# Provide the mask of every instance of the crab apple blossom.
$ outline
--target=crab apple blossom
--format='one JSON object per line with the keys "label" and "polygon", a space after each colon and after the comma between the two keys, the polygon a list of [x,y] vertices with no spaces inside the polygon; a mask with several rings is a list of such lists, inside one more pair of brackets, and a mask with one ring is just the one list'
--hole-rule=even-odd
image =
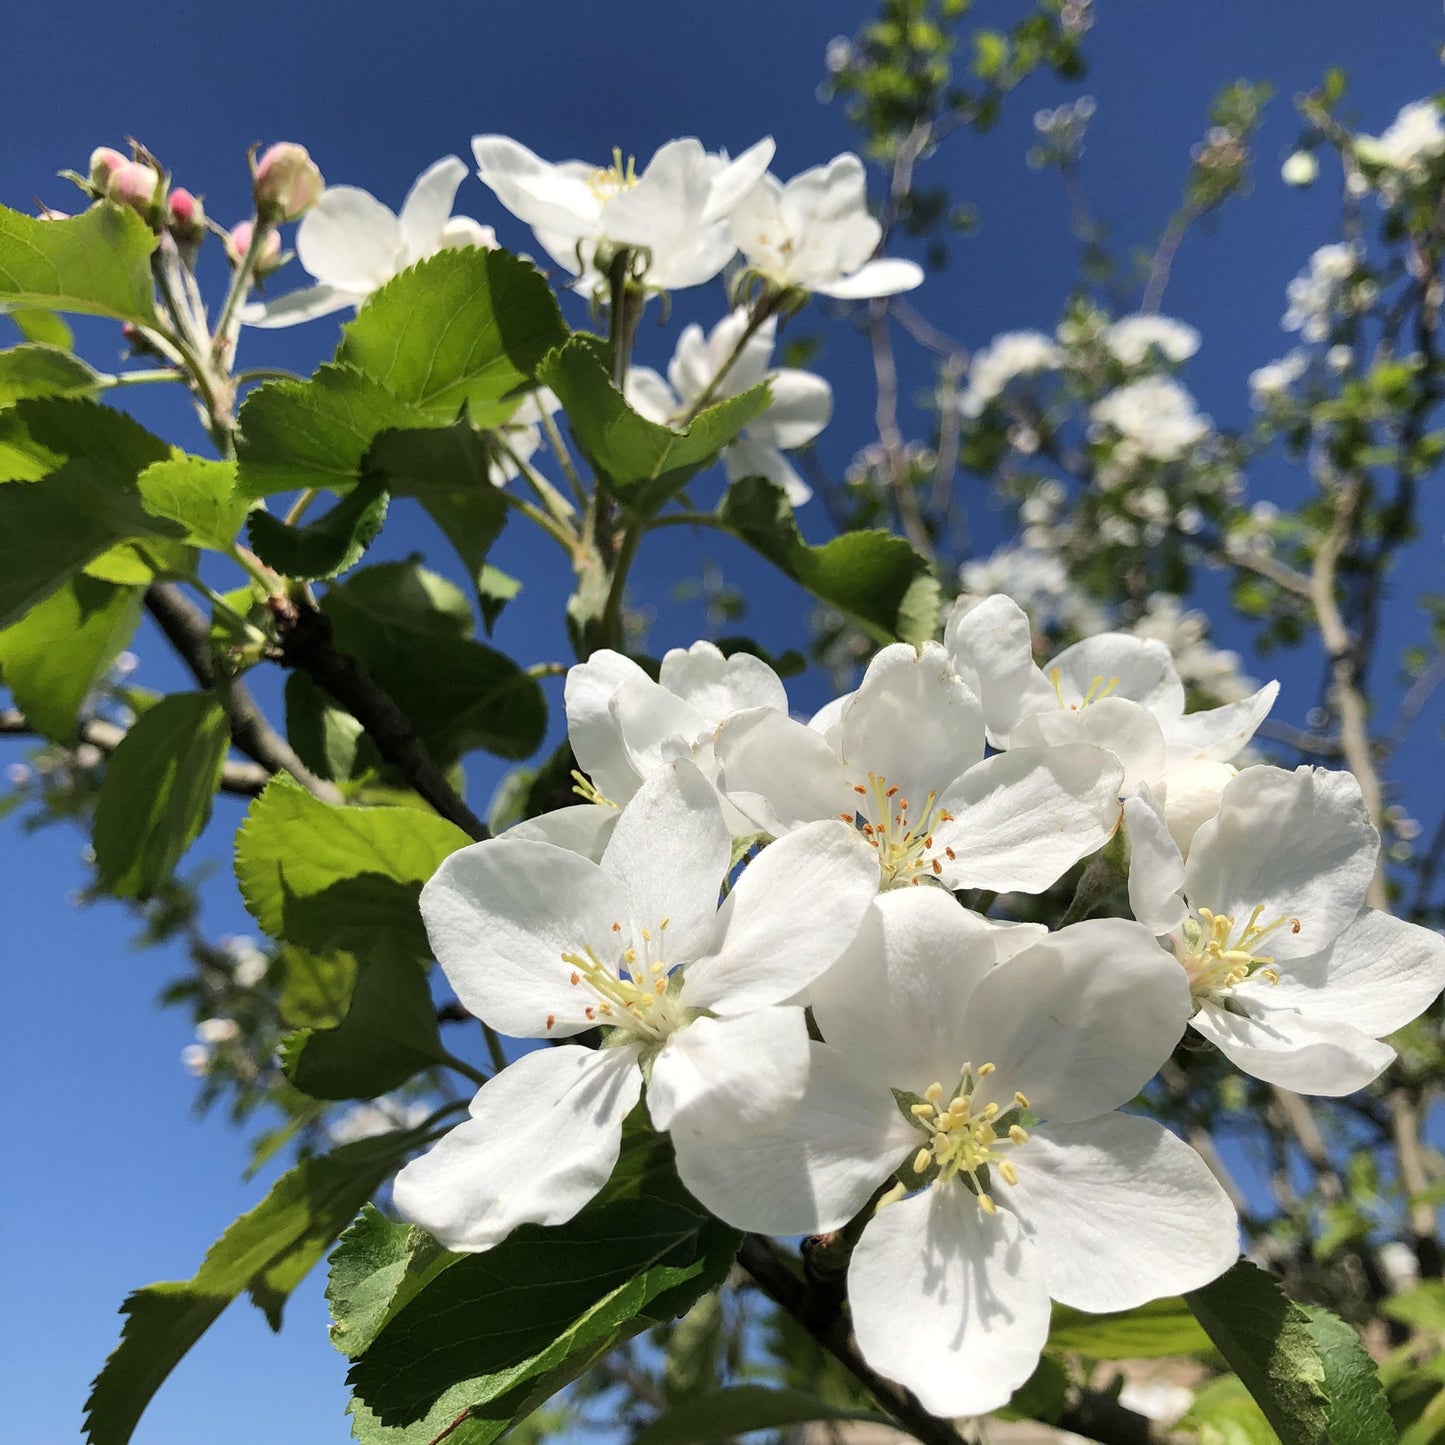
{"label": "crab apple blossom", "polygon": [[298,219],[318,202],[324,190],[324,179],[306,148],[296,143],[282,142],[270,146],[255,164],[253,172],[253,191],[258,217],[271,224]]}
{"label": "crab apple blossom", "polygon": [[756,143],[735,160],[708,151],[694,138],[675,139],[659,149],[639,174],[633,161],[616,151],[610,167],[575,161],[549,163],[509,136],[480,135],[471,142],[481,178],[508,210],[532,227],[540,246],[560,265],[592,285],[615,252],[623,248],[636,254],[633,276],[653,288],[669,290],[703,284],[717,275],[737,251],[727,229],[727,216],[764,173],[775,148],[770,137]]}
{"label": "crab apple blossom", "polygon": [[1236,770],[1228,764],[1247,744],[1277,698],[1278,682],[1272,682],[1236,703],[1185,714],[1185,691],[1168,648],[1159,640],[1122,633],[1106,633],[1081,640],[1040,668],[1033,660],[1031,627],[1026,614],[1010,598],[997,593],[975,604],[960,600],[948,619],[944,637],[954,669],[981,697],[989,739],[1002,749],[1086,741],[1113,752],[1124,768],[1124,792],[1149,784],[1163,802],[1173,835],[1184,849]]}
{"label": "crab apple blossom", "polygon": [[110,176],[123,165],[128,164],[128,157],[116,149],[109,147],[98,147],[92,151],[88,165],[88,174],[91,187],[99,195],[106,195]]}
{"label": "crab apple blossom", "polygon": [[[254,240],[255,228],[253,221],[245,220],[234,226],[225,238],[225,247],[228,259],[232,266],[239,266],[242,260],[249,252]],[[257,276],[263,277],[275,271],[282,263],[282,250],[280,236],[274,229],[268,229],[264,234],[261,254],[255,265],[254,271]]]}
{"label": "crab apple blossom", "polygon": [[468,217],[451,215],[455,194],[467,171],[464,162],[450,155],[428,167],[414,183],[397,215],[365,190],[350,186],[330,186],[302,221],[296,236],[297,258],[318,284],[244,308],[241,319],[252,327],[286,327],[361,304],[376,290],[417,262],[448,248],[470,246],[495,247],[494,231]]}
{"label": "crab apple blossom", "polygon": [[[564,693],[569,739],[581,772],[587,776],[578,789],[589,802],[544,813],[508,831],[508,836],[537,838],[597,857],[606,845],[621,808],[633,798],[643,783],[681,756],[690,759],[710,781],[719,772],[712,741],[722,721],[736,713],[754,708],[787,713],[785,686],[770,666],[753,655],[739,652],[728,658],[711,642],[699,641],[687,649],[671,649],[664,655],[656,682],[630,658],[606,648],[568,670]],[[735,837],[756,832],[748,819],[724,802],[724,815]]]}
{"label": "crab apple blossom", "polygon": [[974,692],[954,673],[943,647],[928,642],[920,649],[897,643],[877,653],[856,692],[806,725],[773,708],[744,711],[723,722],[715,740],[724,794],[764,832],[777,838],[822,817],[854,821],[877,855],[884,887],[937,880],[948,887],[1038,892],[1052,885],[1074,862],[1105,844],[1119,822],[1120,767],[1108,753],[1085,742],[1023,748],[984,759],[983,711]]}
{"label": "crab apple blossom", "polygon": [[161,193],[162,177],[156,169],[142,161],[124,161],[109,171],[105,191],[106,198],[116,204],[129,207],[148,217]]}
{"label": "crab apple blossom", "polygon": [[1032,1372],[1048,1332],[1051,1298],[1083,1310],[1110,1312],[1204,1285],[1232,1265],[1238,1253],[1236,1214],[1201,1158],[1156,1121],[1113,1112],[1136,1094],[1168,1057],[1189,1013],[1188,988],[1142,927],[1115,918],[1076,923],[1055,933],[1002,931],[934,889],[880,895],[846,953],[811,988],[809,996],[824,1043],[815,1043],[807,1092],[783,1126],[760,1138],[714,1140],[685,1124],[672,1132],[681,1176],[695,1195],[735,1227],[784,1234],[832,1231],[856,1216],[891,1175],[900,1177],[861,1232],[847,1275],[858,1345],[871,1366],[914,1391],[932,1413],[949,1418],[1001,1407]]}
{"label": "crab apple blossom", "polygon": [[1202,339],[1197,329],[1177,319],[1151,314],[1134,314],[1117,319],[1105,328],[1102,339],[1106,348],[1113,357],[1126,367],[1137,367],[1149,360],[1151,353],[1156,351],[1169,363],[1180,363],[1195,355]]}
{"label": "crab apple blossom", "polygon": [[481,1088],[464,1123],[401,1172],[396,1182],[396,1207],[453,1250],[487,1250],[523,1222],[554,1224],[568,1220],[602,1187],[618,1157],[623,1121],[646,1088],[650,1118],[660,1131],[680,1124],[720,1139],[745,1137],[783,1122],[806,1086],[809,1054],[804,1010],[790,1002],[849,945],[876,891],[876,867],[850,828],[825,822],[768,848],[750,864],[719,909],[719,893],[731,863],[731,837],[713,788],[691,763],[678,761],[647,782],[624,811],[599,863],[543,842],[501,838],[453,853],[422,891],[421,908],[437,958],[465,1007],[494,1028],[516,1037],[563,1039],[597,1026],[607,1033],[600,1050],[569,1044],[528,1053]]}
{"label": "crab apple blossom", "polygon": [[750,317],[746,309],[734,311],[705,335],[699,325],[689,325],[680,336],[665,379],[650,368],[632,367],[625,382],[628,399],[641,414],[661,424],[678,421],[701,399],[722,400],[766,381],[772,394],[769,408],[721,451],[729,481],[758,474],[782,487],[795,507],[809,501],[813,492],[783,453],[811,443],[831,419],[832,389],[822,377],[794,368],[769,368],[776,337],[777,318],[769,317],[749,333]]}
{"label": "crab apple blossom", "polygon": [[763,176],[731,213],[732,238],[752,269],[778,291],[795,289],[843,299],[866,299],[896,294],[920,286],[925,273],[913,262],[900,259],[871,259],[882,238],[882,227],[868,211],[865,168],[857,156],[847,152],[784,183],[770,174]]}
{"label": "crab apple blossom", "polygon": [[1190,1026],[1254,1077],[1305,1094],[1340,1096],[1366,1086],[1394,1060],[1394,1049],[1379,1040],[1419,1015],[1445,987],[1445,940],[1432,931],[1363,905],[1378,860],[1379,841],[1353,774],[1306,767],[1291,771],[1258,765],[1244,770],[1224,787],[1216,815],[1198,828],[1185,861],[1166,827],[1158,802],[1147,792],[1125,803],[1130,847],[1129,898],[1135,917],[1163,940],[1183,969],[1194,1003]]}

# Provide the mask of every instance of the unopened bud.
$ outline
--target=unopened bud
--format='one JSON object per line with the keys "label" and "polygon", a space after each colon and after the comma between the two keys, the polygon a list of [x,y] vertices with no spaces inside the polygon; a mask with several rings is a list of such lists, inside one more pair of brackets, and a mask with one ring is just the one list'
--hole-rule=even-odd
{"label": "unopened bud", "polygon": [[258,215],[274,221],[294,221],[316,203],[325,187],[322,175],[304,147],[294,143],[278,143],[267,150],[256,164],[253,174],[253,189]]}
{"label": "unopened bud", "polygon": [[148,218],[154,206],[161,183],[161,176],[150,166],[138,161],[125,161],[111,172],[105,192],[106,198],[117,204],[128,206]]}
{"label": "unopened bud", "polygon": [[[233,266],[238,266],[250,250],[254,234],[254,224],[249,220],[238,223],[227,235],[225,245],[228,258]],[[262,250],[255,263],[254,273],[258,278],[269,274],[279,266],[281,258],[281,240],[278,232],[268,228],[262,243]]]}
{"label": "unopened bud", "polygon": [[103,195],[107,192],[110,177],[118,169],[128,163],[127,156],[110,147],[99,147],[92,152],[89,163],[89,177],[91,185],[98,194]]}
{"label": "unopened bud", "polygon": [[169,228],[176,241],[183,245],[199,245],[206,233],[206,219],[203,206],[200,200],[184,188],[174,188],[169,195]]}
{"label": "unopened bud", "polygon": [[1281,168],[1281,176],[1286,184],[1296,187],[1309,187],[1318,176],[1319,168],[1315,155],[1308,151],[1296,151],[1287,158]]}

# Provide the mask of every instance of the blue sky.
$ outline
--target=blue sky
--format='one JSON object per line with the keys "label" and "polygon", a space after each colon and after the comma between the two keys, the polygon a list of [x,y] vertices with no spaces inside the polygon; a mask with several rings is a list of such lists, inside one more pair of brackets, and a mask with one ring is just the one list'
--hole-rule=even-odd
{"label": "blue sky", "polygon": [[[330,181],[364,185],[394,208],[422,167],[487,130],[513,134],[545,157],[606,156],[615,144],[641,157],[675,134],[738,151],[766,132],[778,138],[777,171],[788,175],[854,145],[840,106],[817,103],[824,44],[870,15],[857,0],[699,6],[659,0],[547,6],[278,4],[178,7],[142,0],[121,9],[21,0],[6,11],[8,74],[0,99],[0,199],[23,208],[35,197],[64,208],[68,187],[53,172],[84,165],[92,147],[138,136],[227,224],[246,213],[245,147],[254,140],[296,139],[308,145]],[[12,1181],[3,1216],[8,1306],[0,1322],[8,1437],[34,1445],[74,1440],[86,1384],[116,1339],[123,1294],[149,1280],[186,1277],[224,1224],[260,1198],[264,1182],[240,1183],[245,1141],[219,1121],[191,1117],[192,1084],[177,1060],[191,1030],[182,1013],[156,1011],[153,996],[181,964],[167,953],[129,950],[130,921],[116,904],[76,910],[68,898],[86,879],[78,835],[60,829],[29,837],[0,823],[0,902],[9,952],[0,969],[0,1009],[12,1028],[0,1067],[6,1105],[0,1136]],[[1247,418],[1246,372],[1287,349],[1278,325],[1285,285],[1313,248],[1333,238],[1331,188],[1292,192],[1276,176],[1297,132],[1288,97],[1316,82],[1327,64],[1346,63],[1361,123],[1378,132],[1401,104],[1439,87],[1440,10],[1422,3],[1361,7],[1352,0],[1218,0],[1190,5],[1111,0],[1087,43],[1093,71],[1082,89],[1099,99],[1085,163],[1092,199],[1121,248],[1150,242],[1168,213],[1211,95],[1237,76],[1273,80],[1279,91],[1260,138],[1257,191],[1183,248],[1164,310],[1201,326],[1205,346],[1185,374],[1204,408],[1226,427]],[[960,135],[932,166],[960,197],[979,204],[981,226],[917,298],[931,318],[971,347],[1004,328],[1053,325],[1075,271],[1057,180],[1024,167],[1034,109],[1082,93],[1041,80],[1015,98],[1001,127],[982,140]],[[298,1291],[279,1339],[245,1306],[234,1307],[172,1378],[136,1432],[137,1445],[345,1440],[343,1362],[327,1345],[319,1275]],[[529,546],[501,559],[529,589],[502,621],[498,640],[526,662],[567,655],[557,615],[568,578],[550,555]],[[817,367],[834,383],[840,405],[820,452],[835,474],[868,435],[868,360],[849,330],[804,317],[827,335]],[[669,586],[698,563],[672,532],[643,552],[634,595],[662,606],[651,640],[656,651],[700,635],[698,609],[668,605]],[[802,641],[802,601],[733,551],[707,546],[733,579],[758,588],[752,630],[778,650]],[[217,861],[205,925],[214,934],[248,929],[226,863],[240,805],[224,799],[195,856]],[[329,352],[335,333],[327,322],[252,340],[246,360],[309,368]],[[182,400],[127,395],[140,417],[199,451],[204,443]],[[528,239],[473,178],[457,204],[519,247]],[[420,524],[397,515],[377,555],[444,554]],[[91,323],[80,329],[91,361],[110,368],[119,354],[113,330]],[[1250,476],[1255,496],[1289,496],[1299,475],[1267,465]],[[141,683],[178,686],[175,672],[143,636]],[[718,291],[681,299],[679,317],[711,320],[722,313]],[[643,325],[643,359],[664,361],[677,331]],[[1315,673],[1286,669],[1301,688],[1279,711],[1298,719]],[[985,23],[1006,23],[1021,7],[998,0],[978,7]],[[809,678],[794,689],[801,706],[822,702],[823,683]],[[472,773],[474,795],[484,799],[495,775],[483,761]],[[1394,616],[1396,642],[1416,634],[1406,603]],[[978,533],[990,547],[1001,532],[985,512]],[[921,386],[927,369],[914,358],[904,377]],[[24,755],[6,742],[0,763]]]}

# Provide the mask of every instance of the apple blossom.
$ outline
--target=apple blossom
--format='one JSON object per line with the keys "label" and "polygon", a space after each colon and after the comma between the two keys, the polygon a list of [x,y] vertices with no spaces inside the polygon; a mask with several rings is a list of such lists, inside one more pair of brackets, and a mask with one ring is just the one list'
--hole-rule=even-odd
{"label": "apple blossom", "polygon": [[259,218],[270,224],[298,219],[316,204],[325,189],[321,173],[304,146],[283,141],[269,147],[253,167],[253,193]]}
{"label": "apple blossom", "polygon": [[184,246],[197,246],[203,241],[207,231],[207,224],[202,201],[185,188],[178,187],[171,190],[168,199],[168,227],[177,242]]}
{"label": "apple blossom", "polygon": [[1223,789],[1216,816],[1198,827],[1186,862],[1165,826],[1157,801],[1147,792],[1125,803],[1131,854],[1128,895],[1136,918],[1167,943],[1184,970],[1196,1009],[1189,1024],[1248,1074],[1301,1093],[1338,1096],[1363,1088],[1391,1063],[1395,1050],[1378,1040],[1416,1017],[1445,987],[1445,938],[1363,904],[1377,864],[1379,841],[1353,774],[1306,767],[1292,771],[1257,765],[1244,770]]}
{"label": "apple blossom", "polygon": [[495,247],[495,233],[468,217],[450,215],[456,191],[467,171],[464,162],[450,155],[428,167],[414,183],[397,215],[367,192],[354,186],[330,186],[303,220],[296,235],[296,251],[301,264],[319,284],[243,308],[242,320],[250,326],[272,328],[290,326],[360,304],[387,282],[418,261],[451,247]]}
{"label": "apple blossom", "polygon": [[804,1098],[782,1127],[760,1137],[713,1139],[686,1121],[672,1132],[680,1175],[695,1195],[734,1227],[781,1234],[833,1231],[858,1215],[891,1174],[901,1178],[863,1229],[847,1274],[858,1345],[871,1366],[914,1391],[932,1413],[945,1417],[980,1414],[1004,1404],[1033,1371],[1049,1329],[1050,1297],[1075,1308],[1106,1313],[1202,1286],[1230,1267],[1239,1253],[1234,1209],[1200,1157],[1154,1120],[1112,1112],[1132,1098],[1168,1057],[1189,1013],[1188,989],[1143,928],[1115,918],[1081,922],[1047,935],[1001,933],[936,889],[879,896],[851,946],[809,991],[820,1033]]}
{"label": "apple blossom", "polygon": [[1076,860],[1104,845],[1118,823],[1121,770],[1109,753],[1083,742],[1021,749],[984,759],[983,712],[975,694],[955,675],[943,647],[927,642],[920,650],[903,643],[884,648],[874,657],[858,690],[806,725],[766,707],[739,713],[723,722],[715,740],[725,796],[763,831],[777,838],[822,817],[854,819],[878,857],[884,887],[936,879],[946,886],[1039,892],[1053,884]]}
{"label": "apple blossom", "polygon": [[162,177],[152,166],[140,161],[124,161],[109,171],[105,193],[106,198],[116,204],[130,207],[145,217],[149,216],[161,192]]}
{"label": "apple blossom", "polygon": [[1169,650],[1161,641],[1122,633],[1104,633],[1073,644],[1040,669],[1033,661],[1031,629],[1027,616],[1010,598],[998,593],[975,605],[956,603],[944,633],[953,668],[980,695],[989,738],[998,748],[1037,747],[1068,742],[1088,742],[1113,752],[1124,768],[1123,790],[1128,793],[1147,783],[1157,789],[1181,847],[1185,846],[1235,770],[1227,765],[1246,745],[1278,696],[1278,682],[1272,682],[1238,702],[1185,715],[1185,693]]}
{"label": "apple blossom", "polygon": [[1181,363],[1198,352],[1201,338],[1198,331],[1186,323],[1172,318],[1146,313],[1122,317],[1107,326],[1103,333],[1103,341],[1110,354],[1125,367],[1138,367],[1149,359],[1151,351],[1156,351],[1169,363]]}
{"label": "apple blossom", "polygon": [[739,308],[705,334],[697,324],[686,327],[679,338],[666,379],[647,367],[631,367],[626,380],[627,398],[641,414],[661,424],[680,421],[700,399],[721,400],[766,381],[771,390],[771,405],[721,452],[729,480],[758,474],[782,487],[795,507],[809,501],[812,490],[782,453],[811,443],[827,423],[832,411],[832,389],[823,378],[795,368],[769,369],[776,336],[776,318],[770,316],[749,333],[750,314]]}
{"label": "apple blossom", "polygon": [[[225,238],[225,248],[231,266],[239,266],[253,244],[255,229],[253,221],[245,220],[234,226]],[[282,263],[282,247],[279,233],[272,228],[264,232],[261,255],[254,266],[254,274],[262,278],[275,271]]]}
{"label": "apple blossom", "polygon": [[871,259],[882,238],[882,228],[868,210],[864,166],[857,156],[846,152],[783,183],[770,174],[764,175],[731,213],[732,238],[752,269],[778,291],[797,289],[842,299],[869,299],[911,290],[921,284],[925,274],[914,262],[898,259]]}
{"label": "apple blossom", "polygon": [[1064,352],[1051,337],[1037,331],[1012,331],[997,335],[986,345],[974,353],[968,372],[969,382],[959,401],[960,410],[966,418],[977,418],[1017,378],[1056,369],[1063,363]]}
{"label": "apple blossom", "polygon": [[88,165],[88,174],[91,186],[96,193],[103,196],[107,191],[110,178],[115,171],[129,162],[128,157],[113,148],[107,147],[99,147],[92,151]]}
{"label": "apple blossom", "polygon": [[806,1087],[809,1053],[804,1010],[787,1002],[835,960],[851,941],[876,890],[876,867],[852,830],[826,821],[768,848],[749,865],[719,910],[719,890],[730,869],[731,839],[713,788],[690,763],[678,761],[646,783],[622,815],[599,864],[544,842],[500,838],[452,853],[421,893],[421,910],[441,966],[465,1007],[492,1027],[516,1037],[563,1039],[597,1026],[608,1033],[601,1049],[566,1045],[529,1052],[481,1087],[467,1120],[398,1175],[396,1207],[452,1250],[485,1251],[523,1222],[554,1224],[569,1220],[606,1183],[619,1154],[623,1121],[646,1088],[649,1112],[655,1128],[687,1127],[720,1140],[747,1137],[782,1123]]}
{"label": "apple blossom", "polygon": [[1210,432],[1210,420],[1196,412],[1191,394],[1170,376],[1149,376],[1121,387],[1105,395],[1089,410],[1092,421],[1118,436],[1118,448],[1127,464],[1146,459],[1159,462],[1177,461]]}
{"label": "apple blossom", "polygon": [[1432,100],[1422,100],[1405,105],[1393,121],[1379,137],[1361,135],[1356,138],[1355,149],[1360,159],[1398,172],[1412,180],[1421,180],[1428,172],[1430,163],[1445,154],[1445,128],[1438,105]]}
{"label": "apple blossom", "polygon": [[716,276],[736,252],[727,227],[727,216],[764,173],[775,148],[770,137],[756,143],[735,160],[705,151],[696,138],[675,139],[659,149],[640,174],[618,151],[609,167],[574,161],[549,164],[515,140],[499,135],[480,135],[471,142],[481,178],[509,211],[531,226],[541,246],[557,263],[591,283],[599,280],[611,254],[621,248],[637,253],[634,274],[656,289],[671,290],[702,284]]}
{"label": "apple blossom", "polygon": [[1298,150],[1290,154],[1281,165],[1281,178],[1288,185],[1299,188],[1311,186],[1318,177],[1319,165],[1315,156],[1311,151]]}

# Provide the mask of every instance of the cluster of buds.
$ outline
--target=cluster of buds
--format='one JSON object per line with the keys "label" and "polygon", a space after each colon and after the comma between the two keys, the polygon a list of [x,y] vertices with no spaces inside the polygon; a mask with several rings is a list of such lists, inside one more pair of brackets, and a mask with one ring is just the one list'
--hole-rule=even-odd
{"label": "cluster of buds", "polygon": [[136,144],[132,158],[110,147],[99,147],[91,153],[87,178],[72,176],[96,201],[104,200],[137,211],[157,233],[168,230],[179,247],[192,251],[203,242],[208,226],[201,198],[182,187],[170,188],[168,175],[154,157]]}

